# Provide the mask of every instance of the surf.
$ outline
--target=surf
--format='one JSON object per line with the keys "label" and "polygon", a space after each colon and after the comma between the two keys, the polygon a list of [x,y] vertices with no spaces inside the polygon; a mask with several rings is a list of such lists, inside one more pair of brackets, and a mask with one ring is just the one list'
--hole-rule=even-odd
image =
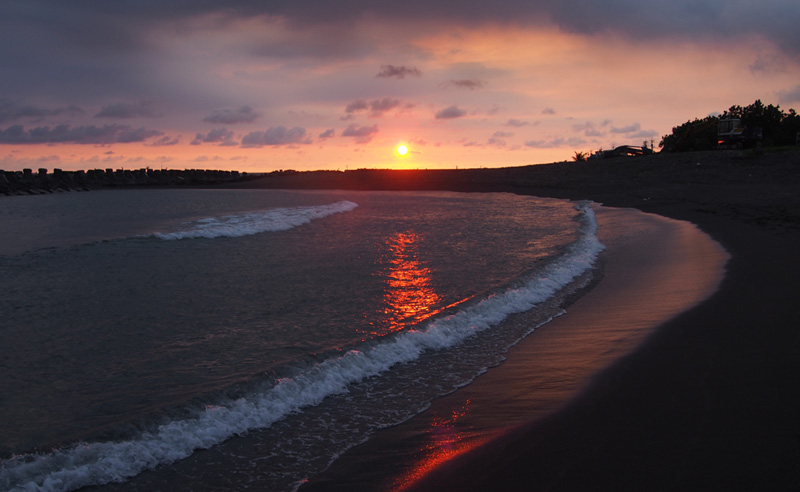
{"label": "surf", "polygon": [[268,232],[285,231],[334,214],[351,211],[358,207],[356,203],[345,200],[330,204],[315,206],[309,206],[286,208],[279,208],[239,213],[214,217],[206,217],[182,223],[177,230],[169,232],[156,232],[151,235],[164,240],[174,240],[204,238],[211,239],[221,237],[239,237]]}
{"label": "surf", "polygon": [[[206,405],[194,417],[170,421],[130,439],[113,442],[88,442],[42,454],[15,456],[0,464],[0,485],[4,490],[67,491],[90,485],[124,481],[146,470],[187,458],[200,449],[206,449],[252,430],[267,428],[288,415],[319,404],[325,397],[348,392],[348,386],[390,371],[396,365],[416,360],[424,353],[453,347],[498,325],[510,315],[530,310],[550,298],[575,279],[592,268],[603,247],[597,236],[597,223],[590,203],[576,205],[580,220],[578,240],[568,245],[562,254],[520,283],[470,303],[465,303],[448,315],[434,318],[394,335],[370,341],[312,365],[294,375],[276,380],[265,388],[248,393],[237,399]],[[357,205],[347,200],[328,205],[250,212],[191,222],[168,239],[219,237],[227,233],[253,234],[277,227],[291,227],[321,217],[354,209]]]}

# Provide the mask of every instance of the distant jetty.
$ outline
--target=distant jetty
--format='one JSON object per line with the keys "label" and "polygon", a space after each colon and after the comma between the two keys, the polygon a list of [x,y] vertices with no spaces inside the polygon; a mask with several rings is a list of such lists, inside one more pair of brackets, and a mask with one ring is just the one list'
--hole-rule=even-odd
{"label": "distant jetty", "polygon": [[42,194],[65,191],[84,191],[103,188],[144,187],[150,186],[159,187],[201,186],[216,185],[245,181],[260,176],[237,171],[209,170],[171,170],[141,169],[136,170],[112,169],[96,169],[85,171],[65,171],[55,168],[52,173],[43,168],[35,172],[31,168],[20,171],[0,171],[0,195],[19,195]]}

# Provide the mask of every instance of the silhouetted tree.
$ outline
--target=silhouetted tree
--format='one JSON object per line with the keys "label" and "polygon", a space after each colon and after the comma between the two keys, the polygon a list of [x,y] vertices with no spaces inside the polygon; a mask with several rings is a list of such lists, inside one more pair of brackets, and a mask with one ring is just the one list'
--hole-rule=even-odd
{"label": "silhouetted tree", "polygon": [[730,118],[739,118],[743,126],[747,128],[761,128],[764,136],[763,144],[767,146],[774,145],[778,145],[786,143],[781,141],[781,126],[787,114],[782,111],[779,106],[767,105],[766,107],[759,98],[752,104],[743,108],[740,106],[733,106],[723,113],[721,119]]}
{"label": "silhouetted tree", "polygon": [[672,133],[662,137],[659,147],[668,152],[678,152],[713,149],[716,145],[717,139],[717,129],[720,119],[739,118],[744,127],[751,128],[761,128],[763,133],[763,144],[766,146],[795,144],[796,134],[800,131],[800,116],[791,108],[788,113],[781,110],[779,106],[765,105],[759,98],[751,105],[744,107],[736,105],[731,107],[719,116],[708,116],[703,119],[694,119],[672,129]]}
{"label": "silhouetted tree", "polygon": [[719,117],[713,116],[708,116],[703,119],[696,119],[688,121],[672,129],[672,134],[664,136],[658,146],[668,152],[680,152],[704,150],[709,150],[715,147],[717,139],[717,129],[719,121]]}

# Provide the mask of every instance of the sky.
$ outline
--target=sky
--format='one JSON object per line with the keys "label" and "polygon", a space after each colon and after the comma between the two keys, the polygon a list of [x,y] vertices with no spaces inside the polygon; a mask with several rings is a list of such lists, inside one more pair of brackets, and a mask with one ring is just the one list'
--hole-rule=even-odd
{"label": "sky", "polygon": [[[340,0],[69,0],[3,0],[0,4],[0,169],[216,169],[250,171],[382,168],[463,168],[516,166],[570,160],[575,152],[591,152],[623,145],[657,144],[675,125],[759,100],[785,109],[800,108],[800,4],[795,0],[525,0]],[[409,149],[403,157],[395,151],[401,143]]]}

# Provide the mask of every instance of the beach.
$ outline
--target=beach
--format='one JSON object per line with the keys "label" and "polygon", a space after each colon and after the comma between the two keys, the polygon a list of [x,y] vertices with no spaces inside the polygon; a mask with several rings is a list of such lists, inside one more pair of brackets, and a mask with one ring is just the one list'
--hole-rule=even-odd
{"label": "beach", "polygon": [[[6,377],[2,410],[14,427],[3,433],[2,489],[95,490],[296,490],[307,491],[552,490],[796,490],[800,481],[800,338],[796,298],[800,236],[800,148],[673,154],[487,169],[278,172],[220,185],[206,184],[9,198],[6,221],[3,248]],[[410,326],[396,335],[376,329]],[[409,315],[407,304],[423,310]]]}
{"label": "beach", "polygon": [[[308,490],[412,490],[418,481],[436,467],[500,436],[514,435],[533,418],[539,419],[556,412],[590,383],[592,376],[615,360],[628,354],[652,333],[653,327],[708,297],[718,287],[728,256],[720,245],[690,224],[628,209],[597,207],[598,234],[606,249],[601,260],[602,276],[591,290],[566,308],[566,313],[538,328],[510,351],[506,360],[463,389],[436,401],[428,411],[403,424],[377,433],[372,440],[348,453],[327,472],[311,480]],[[385,477],[388,462],[394,470],[391,478]],[[376,474],[370,470],[384,470]]]}
{"label": "beach", "polygon": [[[678,154],[586,163],[565,163],[498,170],[439,172],[411,171],[386,178],[388,171],[349,176],[351,187],[446,189],[462,191],[505,191],[551,197],[593,200],[609,207],[629,207],[694,224],[720,244],[730,256],[721,283],[708,299],[665,321],[655,321],[648,336],[631,351],[607,362],[567,404],[546,415],[536,415],[498,437],[491,436],[468,452],[444,461],[410,484],[410,490],[797,490],[800,479],[800,396],[796,383],[800,368],[800,308],[796,301],[796,280],[800,271],[797,252],[800,236],[800,151],[791,150],[762,153],[733,151]],[[272,183],[254,181],[250,186],[283,187]],[[319,490],[333,489],[336,481],[320,483]],[[459,392],[478,389],[481,379]],[[345,179],[334,186],[348,187]],[[513,364],[514,352],[504,365]]]}

